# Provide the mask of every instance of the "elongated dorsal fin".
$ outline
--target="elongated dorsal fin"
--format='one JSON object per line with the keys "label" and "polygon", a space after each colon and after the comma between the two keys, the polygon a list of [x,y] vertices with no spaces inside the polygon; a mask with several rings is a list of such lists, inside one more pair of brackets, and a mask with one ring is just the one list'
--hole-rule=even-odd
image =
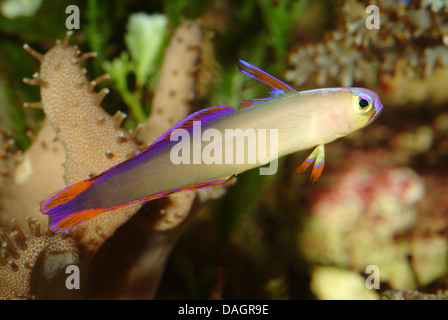
{"label": "elongated dorsal fin", "polygon": [[293,93],[297,93],[297,91],[288,85],[276,78],[272,76],[260,69],[240,59],[236,62],[241,72],[255,79],[268,85],[271,89],[271,94],[274,95]]}
{"label": "elongated dorsal fin", "polygon": [[278,97],[280,95],[285,95],[293,93],[297,93],[297,91],[288,85],[258,68],[240,59],[236,63],[239,68],[241,72],[267,85],[271,88],[270,97],[259,99],[252,99],[240,101],[242,109],[252,106],[257,103],[266,101],[267,100]]}

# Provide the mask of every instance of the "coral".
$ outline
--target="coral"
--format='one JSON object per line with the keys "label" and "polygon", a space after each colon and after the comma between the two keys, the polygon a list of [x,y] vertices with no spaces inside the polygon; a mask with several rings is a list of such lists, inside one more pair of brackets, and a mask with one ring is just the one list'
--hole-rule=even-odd
{"label": "coral", "polygon": [[[39,205],[55,188],[61,188],[63,184],[63,169],[61,165],[64,155],[63,148],[54,138],[55,134],[49,123],[45,121],[33,145],[23,155],[14,150],[12,140],[4,135],[1,135],[3,147],[0,166],[2,167],[0,202],[3,209],[0,218],[0,226],[6,227],[11,220],[11,232],[10,237],[0,229],[0,236],[3,241],[3,251],[0,249],[0,295],[1,299],[32,298],[36,293],[31,293],[32,277],[32,271],[35,266],[45,267],[45,285],[41,286],[43,295],[47,288],[51,287],[51,283],[63,284],[63,282],[55,280],[56,274],[66,265],[76,263],[79,255],[78,248],[74,240],[66,237],[54,236],[43,231],[47,224],[47,218],[39,212]],[[35,282],[42,281],[39,277],[33,277]]]}
{"label": "coral", "polygon": [[[0,254],[0,297],[4,299],[21,298],[67,298],[74,295],[65,289],[63,273],[68,264],[79,264],[83,270],[83,291],[76,294],[86,298],[100,297],[119,298],[151,298],[155,292],[167,258],[173,246],[186,226],[187,218],[192,217],[201,204],[208,199],[221,196],[225,191],[225,186],[200,192],[200,196],[196,198],[196,192],[187,192],[150,202],[133,221],[141,221],[136,224],[125,222],[135,214],[142,204],[137,204],[99,216],[68,232],[56,234],[46,231],[46,218],[37,210],[44,199],[62,187],[62,182],[68,185],[95,175],[135,154],[138,149],[134,139],[138,132],[129,133],[119,127],[125,116],[121,111],[111,117],[99,106],[108,90],[94,91],[95,84],[108,78],[103,76],[89,82],[85,76],[86,70],[81,68],[80,61],[96,55],[92,53],[81,54],[76,48],[68,45],[70,32],[67,37],[43,55],[25,45],[26,50],[41,62],[41,71],[30,79],[24,79],[28,84],[39,85],[41,90],[41,103],[26,103],[27,107],[42,107],[47,118],[31,148],[20,157],[20,161],[14,159],[9,140],[5,139],[1,165],[8,172],[16,171],[14,177],[2,176],[2,186],[14,182],[18,186],[13,189],[17,196],[8,201],[18,201],[25,191],[30,191],[30,198],[27,205],[21,204],[15,207],[3,197],[1,201],[9,208],[1,214],[1,225],[13,217],[17,219],[13,223],[10,237],[2,233],[4,248]],[[192,99],[191,92],[195,92],[197,79],[192,72],[199,62],[198,58],[203,38],[197,22],[185,21],[174,35],[164,63],[168,65],[162,72],[161,78],[171,79],[175,67],[181,77],[177,83],[164,84],[157,102],[161,107],[152,115],[157,115],[158,121],[168,126],[190,112]],[[115,292],[107,291],[92,284],[104,274],[103,270],[96,270],[103,262],[109,269],[120,250],[115,250],[114,255],[102,254],[102,248],[106,238],[110,244],[117,241],[132,247],[126,247],[124,255],[132,253],[133,268],[129,268],[124,272],[117,265],[115,281],[107,281],[118,286]],[[150,144],[167,127],[147,128],[153,124],[149,119],[145,131],[139,135],[139,140]],[[176,93],[175,97],[184,103],[173,113],[172,95],[165,93],[175,91],[179,87],[187,88]],[[52,176],[47,181],[48,186],[39,188],[42,175]],[[174,67],[168,64],[190,55],[194,56]],[[124,232],[117,232],[118,227],[125,225]],[[26,224],[23,216],[32,216]]]}
{"label": "coral", "polygon": [[[12,221],[13,229],[10,238],[0,229],[0,235],[6,245],[4,247],[11,257],[9,261],[0,254],[0,299],[29,299],[37,297],[57,298],[61,298],[60,293],[64,293],[66,297],[68,293],[63,291],[65,280],[64,274],[65,266],[79,263],[79,255],[78,246],[75,239],[61,235],[55,236],[50,233],[42,234],[40,224],[34,220],[28,218],[30,236],[27,236],[21,228],[16,225],[15,220]],[[11,237],[15,240],[16,245],[12,242]]]}
{"label": "coral", "polygon": [[[40,74],[35,74],[33,79],[26,79],[26,83],[41,85],[41,104],[48,120],[51,124],[65,150],[66,157],[64,167],[64,182],[68,185],[90,178],[102,172],[106,169],[125,160],[137,151],[137,147],[131,139],[129,133],[120,128],[122,116],[119,112],[113,117],[109,115],[100,107],[100,103],[108,92],[106,88],[97,93],[93,91],[95,85],[106,78],[104,76],[89,82],[85,76],[86,70],[81,68],[80,62],[84,59],[94,55],[89,53],[81,55],[77,49],[68,45],[69,36],[63,42],[59,43],[44,55],[36,54],[29,47],[25,46],[41,63],[41,69]],[[83,233],[81,242],[86,253],[95,252],[105,239],[111,236],[115,230],[135,213],[141,205],[137,204],[100,216],[92,222],[84,224],[74,232],[78,234]]]}
{"label": "coral", "polygon": [[[298,85],[306,85],[328,86],[335,85],[350,86],[357,85],[367,87],[377,92],[380,96],[384,105],[405,105],[410,102],[415,103],[430,100],[440,103],[448,100],[446,92],[439,83],[446,83],[448,75],[448,18],[440,9],[440,5],[423,1],[419,4],[401,4],[397,5],[396,1],[361,1],[345,0],[338,19],[337,28],[326,33],[322,42],[302,45],[292,51],[289,57],[290,68],[285,75],[286,79]],[[365,26],[367,17],[366,8],[370,4],[378,5],[380,14],[380,29],[369,29]]]}
{"label": "coral", "polygon": [[[414,288],[427,285],[444,275],[448,269],[448,260],[446,240],[444,235],[446,228],[446,213],[444,209],[447,201],[441,200],[439,192],[444,193],[444,182],[439,181],[436,186],[433,175],[419,175],[413,170],[402,165],[391,165],[395,156],[392,152],[386,153],[373,150],[369,152],[358,152],[352,151],[347,153],[347,161],[351,166],[329,177],[333,183],[329,187],[316,190],[316,195],[311,198],[311,213],[306,222],[307,227],[301,237],[301,247],[308,260],[320,264],[332,264],[365,273],[367,265],[377,265],[381,272],[381,283],[387,283],[392,288]],[[428,209],[438,203],[436,211]]]}
{"label": "coral", "polygon": [[[3,177],[3,181],[0,184],[1,191],[0,204],[2,208],[8,208],[8,210],[3,212],[0,216],[0,225],[6,225],[12,219],[16,219],[19,226],[23,229],[27,229],[28,225],[25,220],[26,216],[37,219],[44,229],[48,222],[48,218],[40,213],[38,204],[43,202],[47,197],[55,191],[64,187],[64,182],[62,178],[64,171],[62,165],[65,155],[63,147],[57,139],[55,133],[48,121],[44,121],[38,134],[34,139],[32,146],[22,154],[15,152],[15,156],[11,154],[11,150],[5,150],[3,164],[8,166],[3,171],[8,174]],[[4,142],[3,145],[8,146],[9,142]],[[23,194],[27,195],[24,200]]]}

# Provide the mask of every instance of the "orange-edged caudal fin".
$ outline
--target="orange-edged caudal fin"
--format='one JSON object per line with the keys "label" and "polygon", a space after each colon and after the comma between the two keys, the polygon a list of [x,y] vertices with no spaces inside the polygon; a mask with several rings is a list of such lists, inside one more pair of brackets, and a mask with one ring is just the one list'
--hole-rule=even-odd
{"label": "orange-edged caudal fin", "polygon": [[56,195],[49,199],[41,205],[41,211],[45,214],[52,214],[48,212],[50,212],[59,206],[72,200],[78,197],[78,195],[85,191],[93,184],[94,180],[86,180],[77,183],[66,188],[57,193]]}
{"label": "orange-edged caudal fin", "polygon": [[[50,216],[50,228],[56,232],[67,231],[93,218],[101,213],[112,209],[110,208],[96,208],[82,211],[78,211],[67,215],[58,215]],[[57,219],[61,217],[63,219]]]}
{"label": "orange-edged caudal fin", "polygon": [[314,164],[310,179],[310,183],[312,184],[316,182],[320,176],[323,170],[325,161],[325,150],[324,145],[318,145],[313,151],[301,165],[300,167],[296,169],[296,174],[300,174],[304,172],[311,164],[313,162],[315,163]]}
{"label": "orange-edged caudal fin", "polygon": [[50,228],[56,231],[65,231],[85,221],[106,210],[102,208],[98,209],[93,207],[93,200],[89,191],[89,189],[95,181],[94,179],[89,179],[75,184],[64,189],[42,204],[41,211],[45,214],[50,216]]}

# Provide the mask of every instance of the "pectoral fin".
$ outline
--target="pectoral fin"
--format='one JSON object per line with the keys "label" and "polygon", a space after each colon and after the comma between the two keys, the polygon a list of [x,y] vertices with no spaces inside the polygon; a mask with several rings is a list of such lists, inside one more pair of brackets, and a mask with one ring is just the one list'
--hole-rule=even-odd
{"label": "pectoral fin", "polygon": [[325,150],[324,145],[318,145],[313,151],[301,165],[296,169],[296,173],[297,175],[302,173],[310,166],[313,161],[314,163],[314,167],[313,167],[310,179],[310,183],[312,184],[317,181],[321,174],[323,170],[325,161]]}

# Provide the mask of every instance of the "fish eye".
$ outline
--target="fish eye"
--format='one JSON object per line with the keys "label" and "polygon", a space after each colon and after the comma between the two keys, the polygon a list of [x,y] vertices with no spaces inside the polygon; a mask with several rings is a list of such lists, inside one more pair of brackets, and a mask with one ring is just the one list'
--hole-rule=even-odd
{"label": "fish eye", "polygon": [[363,109],[367,107],[368,105],[369,107],[369,102],[365,99],[360,99],[359,102],[359,106]]}
{"label": "fish eye", "polygon": [[358,108],[358,112],[365,113],[370,111],[373,105],[373,101],[370,95],[369,95],[365,93],[360,93],[358,96],[358,102],[357,100]]}

